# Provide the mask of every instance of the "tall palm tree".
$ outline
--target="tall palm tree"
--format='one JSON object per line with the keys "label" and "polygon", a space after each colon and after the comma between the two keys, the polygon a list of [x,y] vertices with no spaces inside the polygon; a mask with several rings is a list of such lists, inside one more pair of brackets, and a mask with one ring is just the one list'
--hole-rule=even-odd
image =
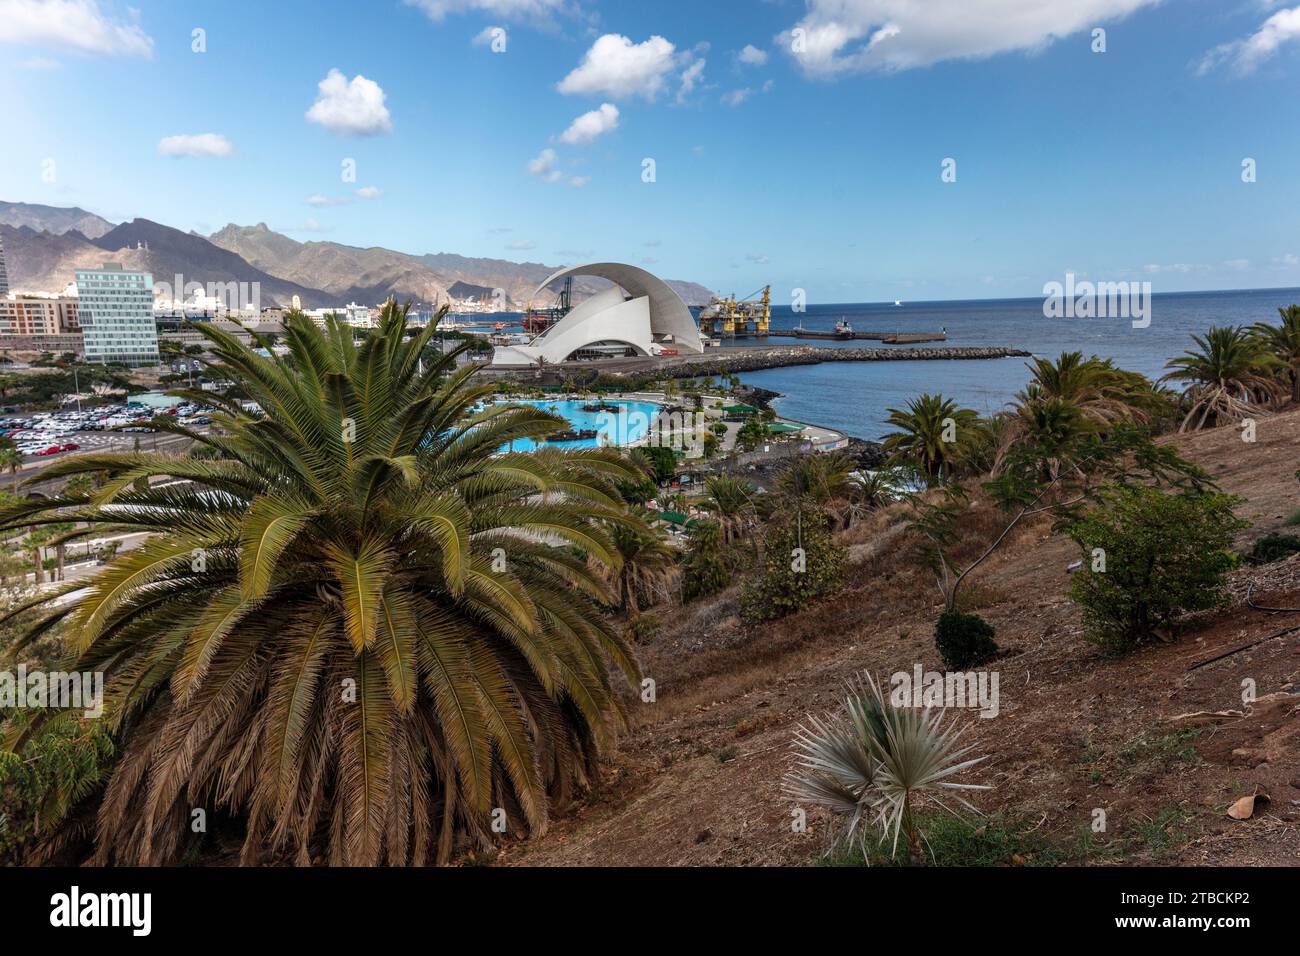
{"label": "tall palm tree", "polygon": [[1035,358],[1025,365],[1034,373],[1030,385],[1016,396],[1019,404],[1025,406],[1038,399],[1059,399],[1074,404],[1086,418],[1101,422],[1110,422],[1123,419],[1146,421],[1150,417],[1152,398],[1149,381],[1142,375],[1116,368],[1111,359],[1102,359],[1094,355],[1085,358],[1081,352],[1062,352],[1057,360]]}
{"label": "tall palm tree", "polygon": [[[623,715],[606,660],[633,682],[639,671],[627,644],[602,611],[613,595],[589,560],[620,567],[607,527],[632,523],[613,485],[631,471],[616,449],[498,454],[510,439],[541,439],[561,425],[556,417],[532,406],[476,405],[493,387],[471,384],[476,367],[454,368],[459,350],[419,372],[419,357],[436,323],[404,342],[407,310],[390,305],[362,346],[337,319],[322,330],[300,315],[285,321],[288,355],[263,357],[210,323],[199,323],[216,364],[262,411],[250,414],[232,399],[204,392],[202,400],[219,405],[212,434],[194,433],[175,421],[162,426],[216,450],[216,459],[120,452],[88,453],[54,465],[49,477],[107,472],[109,481],[96,492],[15,504],[0,512],[0,528],[81,520],[89,537],[109,527],[152,534],[141,547],[120,555],[94,577],[30,602],[35,606],[81,586],[89,591],[45,615],[29,633],[34,638],[66,618],[77,670],[105,671],[105,716],[121,753],[97,811],[95,862],[162,863],[178,857],[192,807],[222,807],[247,821],[243,858],[362,865],[443,861],[468,840],[486,841],[492,808],[504,808],[512,832],[539,832],[546,827],[549,799],[585,782],[597,749],[608,741]],[[190,480],[193,486],[136,487],[136,480],[157,475]]]}
{"label": "tall palm tree", "polygon": [[1284,367],[1280,369],[1290,387],[1291,401],[1300,403],[1300,305],[1293,304],[1278,309],[1281,321],[1277,326],[1266,323],[1256,323],[1251,330],[1265,350],[1277,358]]}
{"label": "tall palm tree", "polygon": [[846,528],[853,512],[849,506],[854,490],[854,462],[846,456],[838,453],[812,453],[801,455],[786,462],[776,477],[776,492],[787,500],[792,510],[798,513],[800,508],[809,505],[830,517],[839,526]]}
{"label": "tall palm tree", "polygon": [[614,524],[609,530],[620,560],[618,565],[610,572],[616,606],[629,617],[634,617],[640,613],[643,604],[665,599],[673,593],[678,573],[678,552],[666,540],[664,534],[652,528]]}
{"label": "tall palm tree", "polygon": [[1269,404],[1277,399],[1283,391],[1271,373],[1280,365],[1279,359],[1265,350],[1259,339],[1240,327],[1211,327],[1204,336],[1192,335],[1197,348],[1169,361],[1166,366],[1173,370],[1164,376],[1165,380],[1189,383],[1184,394],[1191,405],[1178,430],[1218,425],[1241,419],[1252,412],[1252,406]]}
{"label": "tall palm tree", "polygon": [[18,480],[17,475],[23,464],[23,455],[11,444],[0,446],[0,469],[7,469],[10,474],[13,492],[17,495],[18,487]]}
{"label": "tall palm tree", "polygon": [[892,463],[914,467],[923,475],[928,484],[933,484],[949,473],[961,457],[967,429],[975,429],[979,418],[973,410],[960,408],[955,401],[938,394],[924,394],[908,403],[907,409],[889,409],[888,423],[898,430],[884,436],[883,446]]}
{"label": "tall palm tree", "polygon": [[706,484],[707,496],[701,506],[709,512],[719,528],[722,544],[728,543],[745,532],[757,520],[753,499],[757,489],[750,483],[725,474],[708,477]]}

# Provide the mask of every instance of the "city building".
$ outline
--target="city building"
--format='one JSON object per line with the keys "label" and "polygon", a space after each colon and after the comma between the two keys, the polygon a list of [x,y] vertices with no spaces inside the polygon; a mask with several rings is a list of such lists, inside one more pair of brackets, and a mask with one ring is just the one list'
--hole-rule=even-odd
{"label": "city building", "polygon": [[0,298],[7,296],[9,289],[9,285],[2,237],[0,237]]}
{"label": "city building", "polygon": [[533,295],[534,299],[551,284],[575,275],[598,276],[614,284],[577,305],[528,344],[496,347],[492,361],[493,366],[532,366],[565,362],[625,357],[670,355],[703,352],[699,331],[685,302],[662,280],[638,267],[617,263],[594,263],[560,270],[544,281]]}
{"label": "city building", "polygon": [[88,362],[139,365],[157,364],[159,360],[158,339],[153,309],[153,279],[150,273],[124,270],[120,264],[108,262],[100,270],[76,270],[76,280],[79,296],[79,318],[83,333],[85,357]]}
{"label": "city building", "polygon": [[81,331],[78,315],[79,307],[77,291],[73,285],[59,295],[14,293],[0,300],[0,336],[28,335],[47,336],[74,334]]}

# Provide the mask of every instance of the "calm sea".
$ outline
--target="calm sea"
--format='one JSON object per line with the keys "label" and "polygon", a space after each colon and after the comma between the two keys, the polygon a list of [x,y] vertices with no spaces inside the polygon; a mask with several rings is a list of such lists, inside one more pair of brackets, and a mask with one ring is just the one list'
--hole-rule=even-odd
{"label": "calm sea", "polygon": [[[1300,301],[1300,289],[1281,289],[1159,294],[1152,296],[1149,328],[1134,329],[1129,319],[1044,318],[1042,298],[962,301],[812,305],[796,316],[789,307],[773,307],[772,326],[778,328],[832,329],[841,316],[862,331],[947,331],[949,346],[1002,346],[1020,348],[1046,358],[1075,350],[1115,359],[1118,365],[1154,377],[1164,374],[1166,361],[1191,347],[1191,336],[1215,325],[1237,325],[1278,320],[1278,307]],[[899,407],[921,392],[940,392],[985,415],[1000,410],[1029,379],[1024,358],[987,360],[833,363],[766,370],[740,376],[745,382],[783,394],[774,404],[782,416],[827,426],[861,438],[877,440],[884,431],[889,407]],[[770,343],[794,343],[802,340],[772,337]],[[840,342],[818,342],[819,347],[844,347]],[[869,341],[845,344],[871,347],[880,344]],[[754,340],[739,340],[736,344],[755,344]]]}

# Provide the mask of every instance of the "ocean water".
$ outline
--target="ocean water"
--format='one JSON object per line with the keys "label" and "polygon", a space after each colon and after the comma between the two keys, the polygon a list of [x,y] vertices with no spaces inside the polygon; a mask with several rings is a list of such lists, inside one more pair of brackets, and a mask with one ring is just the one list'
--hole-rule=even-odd
{"label": "ocean water", "polygon": [[[1278,321],[1277,308],[1300,301],[1300,288],[1280,289],[1158,294],[1150,297],[1150,326],[1136,329],[1127,318],[1045,318],[1042,298],[993,300],[853,304],[809,306],[803,314],[794,314],[789,307],[773,307],[772,328],[831,329],[842,316],[858,330],[927,332],[947,329],[947,346],[1002,346],[1024,349],[1040,357],[1055,357],[1067,350],[1113,358],[1119,366],[1157,378],[1165,373],[1165,363],[1194,345],[1190,337],[1215,325],[1240,325]],[[741,381],[783,394],[773,405],[782,416],[835,428],[858,438],[878,440],[885,431],[889,407],[903,407],[907,400],[923,392],[940,392],[985,415],[1002,409],[1030,379],[1024,357],[988,360],[916,361],[832,363],[765,370],[741,375]],[[857,346],[890,348],[871,341],[841,343],[770,337],[769,344],[804,343],[830,348]],[[735,345],[757,344],[752,340],[736,340]]]}
{"label": "ocean water", "polygon": [[[600,400],[605,404],[619,405],[621,410],[618,415],[608,412],[584,411],[582,406],[597,402],[593,399],[580,401],[560,400],[514,400],[512,404],[528,404],[543,408],[567,419],[574,431],[593,429],[598,433],[596,437],[565,442],[548,442],[544,444],[565,448],[596,447],[600,445],[624,445],[639,441],[647,432],[650,424],[661,408],[657,403],[628,400]],[[523,452],[535,450],[540,445],[530,439],[520,439],[501,449]]]}

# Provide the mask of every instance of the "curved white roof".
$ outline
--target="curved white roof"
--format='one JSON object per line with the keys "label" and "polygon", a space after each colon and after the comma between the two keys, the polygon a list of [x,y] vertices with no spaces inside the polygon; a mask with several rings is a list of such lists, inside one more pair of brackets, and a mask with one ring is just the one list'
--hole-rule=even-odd
{"label": "curved white roof", "polygon": [[585,348],[619,343],[631,347],[636,354],[649,356],[666,347],[699,354],[703,348],[695,321],[682,299],[662,280],[645,270],[626,264],[603,262],[562,268],[539,285],[534,297],[554,282],[574,275],[591,275],[609,280],[614,285],[581,302],[558,322],[527,345],[497,347],[493,357],[493,365],[529,365],[544,361],[551,364],[563,362],[571,355]]}
{"label": "curved white roof", "polygon": [[589,275],[607,279],[621,287],[634,297],[645,296],[649,299],[652,335],[671,335],[678,347],[695,352],[703,351],[697,326],[685,302],[666,282],[644,269],[624,263],[600,262],[563,268],[557,271],[539,285],[534,296],[553,283],[570,276]]}

